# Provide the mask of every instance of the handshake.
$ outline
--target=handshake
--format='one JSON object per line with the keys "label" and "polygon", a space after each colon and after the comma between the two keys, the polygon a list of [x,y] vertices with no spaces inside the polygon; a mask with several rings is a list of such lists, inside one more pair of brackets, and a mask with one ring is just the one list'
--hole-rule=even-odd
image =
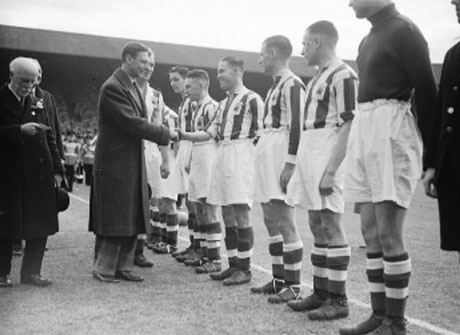
{"label": "handshake", "polygon": [[175,128],[177,129],[170,129],[169,131],[170,135],[170,139],[175,142],[177,142],[183,139],[185,133],[179,129]]}

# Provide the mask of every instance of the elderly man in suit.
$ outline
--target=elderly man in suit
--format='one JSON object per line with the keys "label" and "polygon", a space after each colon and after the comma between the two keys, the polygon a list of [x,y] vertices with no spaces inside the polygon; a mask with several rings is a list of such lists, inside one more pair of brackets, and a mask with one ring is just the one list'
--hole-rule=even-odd
{"label": "elderly man in suit", "polygon": [[99,130],[94,163],[94,178],[91,192],[90,211],[90,230],[96,234],[95,255],[93,277],[101,282],[117,282],[121,279],[128,281],[143,281],[142,277],[132,273],[137,234],[144,232],[149,219],[148,192],[143,140],[155,142],[161,145],[167,145],[172,137],[178,136],[163,126],[150,123],[146,117],[146,109],[144,101],[135,80],[154,66],[150,60],[153,53],[147,46],[136,42],[126,44],[122,52],[122,66],[101,86],[99,102]]}
{"label": "elderly man in suit", "polygon": [[55,185],[60,183],[60,174],[63,170],[50,121],[42,99],[37,98],[30,94],[39,76],[39,66],[36,60],[28,58],[20,57],[13,60],[10,64],[10,83],[0,88],[0,156],[2,160],[0,167],[0,287],[7,287],[12,285],[9,275],[11,269],[12,245],[14,239],[19,240],[24,239],[26,243],[21,270],[21,283],[39,286],[51,286],[51,281],[41,276],[41,268],[47,237],[58,231],[57,210],[55,192]]}

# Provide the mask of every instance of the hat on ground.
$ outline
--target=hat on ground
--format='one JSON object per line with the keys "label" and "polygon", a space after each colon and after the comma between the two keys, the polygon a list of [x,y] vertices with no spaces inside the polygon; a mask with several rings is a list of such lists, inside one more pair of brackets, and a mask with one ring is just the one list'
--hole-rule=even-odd
{"label": "hat on ground", "polygon": [[68,193],[63,188],[57,187],[55,188],[56,196],[56,200],[58,212],[60,212],[64,211],[68,209],[70,203],[70,199]]}

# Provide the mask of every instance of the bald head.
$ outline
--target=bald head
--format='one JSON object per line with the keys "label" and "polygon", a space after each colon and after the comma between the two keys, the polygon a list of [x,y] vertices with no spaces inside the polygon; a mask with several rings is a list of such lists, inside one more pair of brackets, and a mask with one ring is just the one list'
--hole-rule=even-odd
{"label": "bald head", "polygon": [[37,60],[30,58],[22,57],[18,57],[11,62],[9,66],[10,74],[10,82],[12,90],[20,97],[25,97],[30,94],[33,88],[37,83],[41,75],[41,69],[39,64]]}

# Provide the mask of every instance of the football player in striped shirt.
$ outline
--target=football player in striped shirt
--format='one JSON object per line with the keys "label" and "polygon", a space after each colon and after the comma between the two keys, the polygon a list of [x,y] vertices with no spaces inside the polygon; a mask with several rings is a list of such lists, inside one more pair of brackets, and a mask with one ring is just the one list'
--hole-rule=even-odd
{"label": "football player in striped shirt", "polygon": [[244,65],[242,60],[230,56],[221,60],[218,65],[217,76],[221,89],[227,92],[227,97],[220,102],[217,117],[207,130],[193,133],[181,133],[179,137],[189,139],[197,142],[206,141],[212,138],[218,138],[218,150],[212,171],[208,202],[214,205],[222,206],[222,212],[226,230],[225,241],[229,264],[227,269],[219,273],[211,274],[210,277],[215,280],[222,280],[224,285],[238,285],[251,281],[250,260],[254,239],[254,234],[250,219],[250,210],[253,202],[254,150],[254,141],[262,124],[263,102],[259,95],[245,87],[243,83]]}
{"label": "football player in striped shirt", "polygon": [[[188,201],[187,197],[189,184],[189,173],[191,157],[192,143],[189,141],[181,141],[177,143],[178,148],[177,152],[175,168],[179,177],[179,187],[178,206],[183,206],[184,200],[188,210],[188,218],[187,223],[189,234],[190,246],[183,250],[174,252],[172,254],[180,263],[191,257],[194,258],[197,250],[201,250],[197,239],[195,242],[194,234],[198,234],[198,230],[196,220],[196,209],[193,202]],[[179,120],[179,129],[190,131],[192,126],[193,114],[196,109],[192,109],[192,104],[196,104],[186,97],[185,86],[185,82],[189,69],[183,66],[174,66],[169,71],[169,79],[170,85],[174,92],[179,95],[181,99],[181,103],[178,108]]]}
{"label": "football player in striped shirt", "polygon": [[[217,150],[217,142],[213,137],[206,141],[193,143],[190,167],[190,172],[189,199],[198,204],[197,207],[201,206],[204,225],[200,225],[199,237],[201,246],[201,256],[194,259],[185,260],[185,265],[197,266],[196,272],[199,273],[221,272],[221,260],[220,251],[222,234],[222,230],[218,214],[218,206],[208,203],[210,178],[213,165]],[[194,113],[192,123],[192,131],[205,131],[210,127],[216,116],[218,104],[215,100],[210,97],[208,92],[210,79],[208,73],[203,70],[194,70],[187,73],[186,84],[186,89],[187,95],[191,101],[197,103],[197,111]],[[199,208],[197,213],[200,214]]]}
{"label": "football player in striped shirt", "polygon": [[[145,141],[144,143],[147,174],[151,199],[150,209],[155,208],[159,199],[155,199],[154,194],[158,194],[160,185],[161,176],[166,177],[169,173],[169,168],[167,160],[160,172],[161,160],[162,160],[159,147],[156,143]],[[151,59],[152,65],[149,69],[145,71],[141,77],[136,79],[139,90],[145,101],[147,115],[147,119],[152,123],[161,124],[158,115],[162,113],[164,106],[163,98],[161,92],[153,88],[149,85],[149,81],[153,73],[154,65],[154,56],[152,55]],[[137,239],[134,262],[135,265],[142,267],[152,267],[153,263],[147,260],[143,252],[146,235],[140,234]],[[159,212],[156,222],[151,214],[150,222],[151,227],[146,227],[146,231],[151,235],[157,233],[156,242],[161,242],[161,229],[156,223],[157,220],[159,225]]]}
{"label": "football player in striped shirt", "polygon": [[[148,182],[152,191],[151,210],[151,236],[156,237],[156,242],[151,247],[155,252],[165,253],[169,252],[177,245],[178,227],[177,211],[175,204],[179,187],[178,186],[178,177],[174,174],[175,158],[170,146],[159,146],[154,143],[145,142],[146,161]],[[153,123],[166,125],[173,130],[177,127],[174,120],[178,117],[164,102],[162,94],[159,90],[150,87],[148,81],[153,71],[153,65],[150,71],[137,81],[141,94],[144,96],[148,119]],[[146,260],[142,253],[145,236],[139,236],[137,244],[135,262],[136,265],[145,267],[153,265]],[[158,208],[161,207],[161,214]]]}
{"label": "football player in striped shirt", "polygon": [[[160,167],[161,177],[159,181],[158,193],[154,194],[155,198],[159,198],[160,226],[162,239],[160,243],[152,246],[152,250],[157,253],[164,254],[175,252],[177,249],[179,223],[176,203],[180,188],[180,182],[179,171],[176,167],[177,163],[172,142],[169,146],[159,146],[162,156],[162,161]],[[161,119],[157,121],[160,122],[170,129],[176,129],[178,124],[178,115],[171,109],[163,103],[162,111],[160,115]],[[169,173],[164,173],[166,168]]]}
{"label": "football player in striped shirt", "polygon": [[295,310],[307,310],[309,318],[313,320],[330,320],[346,317],[349,313],[346,292],[347,269],[351,251],[346,238],[342,222],[342,216],[345,205],[343,197],[344,168],[342,163],[345,157],[350,128],[357,102],[357,90],[358,82],[356,73],[337,56],[335,50],[339,37],[335,27],[330,21],[318,21],[307,28],[304,35],[302,55],[307,59],[308,65],[320,68],[307,85],[307,99],[304,111],[304,125],[298,152],[296,169],[288,189],[288,203],[298,205],[308,210],[309,222],[314,241],[311,257],[313,268],[314,293],[302,300],[292,301],[287,304]]}
{"label": "football player in striped shirt", "polygon": [[264,221],[268,231],[270,241],[269,250],[272,260],[272,269],[273,279],[268,283],[260,287],[250,288],[253,293],[271,294],[268,299],[270,303],[281,303],[300,298],[300,276],[303,254],[303,245],[295,221],[295,209],[285,203],[287,186],[294,171],[301,130],[301,116],[305,100],[305,88],[300,78],[289,70],[289,60],[292,53],[292,46],[288,38],[279,35],[267,38],[262,45],[259,62],[267,75],[271,76],[274,82],[265,99],[263,125],[264,127],[255,151],[256,172],[255,179],[255,200],[261,202],[264,215]]}

